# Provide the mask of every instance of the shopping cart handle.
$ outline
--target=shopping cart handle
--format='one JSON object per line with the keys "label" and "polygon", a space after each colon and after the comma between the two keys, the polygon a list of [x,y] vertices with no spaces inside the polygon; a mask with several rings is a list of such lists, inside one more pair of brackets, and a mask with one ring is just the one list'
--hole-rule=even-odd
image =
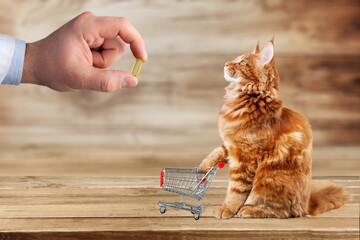
{"label": "shopping cart handle", "polygon": [[224,162],[220,162],[217,164],[218,168],[222,169],[220,168],[222,168],[226,165],[225,164]]}
{"label": "shopping cart handle", "polygon": [[160,187],[162,187],[164,182],[164,170],[161,170],[160,175]]}

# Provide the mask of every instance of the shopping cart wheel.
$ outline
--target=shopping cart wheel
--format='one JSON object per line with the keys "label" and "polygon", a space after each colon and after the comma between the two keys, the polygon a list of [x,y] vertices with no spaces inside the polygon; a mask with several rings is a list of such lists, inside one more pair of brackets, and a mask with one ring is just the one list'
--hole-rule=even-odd
{"label": "shopping cart wheel", "polygon": [[197,220],[201,217],[200,216],[199,214],[194,214],[194,219]]}
{"label": "shopping cart wheel", "polygon": [[160,213],[163,214],[166,212],[166,207],[160,207]]}

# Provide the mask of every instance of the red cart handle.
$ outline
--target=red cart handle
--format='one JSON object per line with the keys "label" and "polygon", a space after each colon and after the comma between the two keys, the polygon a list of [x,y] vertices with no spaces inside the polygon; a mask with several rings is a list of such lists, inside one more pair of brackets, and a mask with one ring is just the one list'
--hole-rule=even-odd
{"label": "red cart handle", "polygon": [[220,168],[222,168],[226,165],[225,164],[224,162],[220,162],[217,164],[218,168],[222,169]]}
{"label": "red cart handle", "polygon": [[160,187],[164,186],[163,185],[164,172],[165,171],[161,170],[160,175]]}

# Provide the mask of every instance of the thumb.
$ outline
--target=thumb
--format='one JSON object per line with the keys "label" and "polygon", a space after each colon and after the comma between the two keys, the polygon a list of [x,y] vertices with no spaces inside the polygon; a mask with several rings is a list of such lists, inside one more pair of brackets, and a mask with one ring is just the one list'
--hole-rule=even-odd
{"label": "thumb", "polygon": [[137,78],[131,75],[129,72],[117,70],[107,70],[92,68],[92,71],[88,71],[91,72],[87,79],[84,80],[83,88],[98,91],[106,92],[110,92],[124,88],[131,88],[136,86],[138,82]]}

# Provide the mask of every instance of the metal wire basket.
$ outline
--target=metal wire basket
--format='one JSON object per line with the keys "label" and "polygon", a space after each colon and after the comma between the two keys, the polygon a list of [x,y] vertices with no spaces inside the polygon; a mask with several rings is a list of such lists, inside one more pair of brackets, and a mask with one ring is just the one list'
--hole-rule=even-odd
{"label": "metal wire basket", "polygon": [[[205,206],[201,201],[205,194],[215,175],[219,168],[224,168],[224,162],[220,162],[215,166],[214,166],[207,172],[203,172],[199,171],[198,167],[191,169],[165,168],[160,172],[160,187],[165,191],[177,194],[182,198],[182,202],[175,202],[159,201],[160,211],[163,215],[168,207],[178,209],[186,210],[191,212],[196,220],[200,219],[200,214],[205,210]],[[195,199],[197,202],[197,204],[189,204],[185,202],[185,197],[189,197]]]}

